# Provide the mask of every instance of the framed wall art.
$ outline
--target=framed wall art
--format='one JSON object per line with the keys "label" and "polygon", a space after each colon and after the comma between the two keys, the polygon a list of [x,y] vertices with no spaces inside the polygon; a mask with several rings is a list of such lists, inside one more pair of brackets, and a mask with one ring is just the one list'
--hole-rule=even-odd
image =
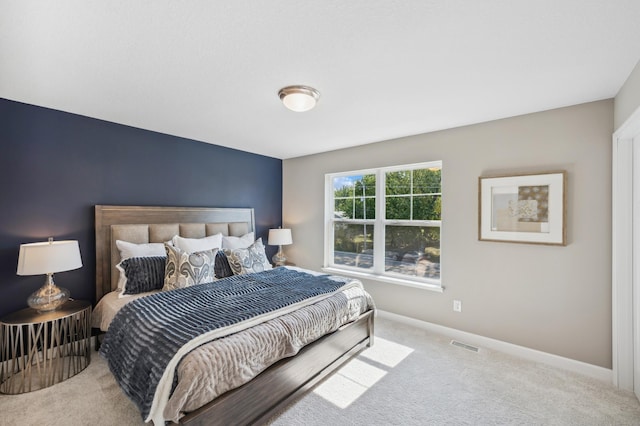
{"label": "framed wall art", "polygon": [[566,179],[566,171],[520,175],[479,177],[479,241],[491,241],[559,245],[566,246],[566,199],[565,195]]}

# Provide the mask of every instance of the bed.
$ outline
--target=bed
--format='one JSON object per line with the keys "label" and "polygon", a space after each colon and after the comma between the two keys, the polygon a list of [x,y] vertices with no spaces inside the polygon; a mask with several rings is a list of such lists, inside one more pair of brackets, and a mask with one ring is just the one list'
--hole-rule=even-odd
{"label": "bed", "polygon": [[[213,359],[213,348],[235,348],[233,339],[248,340],[244,336],[256,335],[283,322],[289,330],[291,317],[318,315],[337,298],[345,298],[344,294],[350,293],[349,300],[363,299],[358,284],[346,279],[331,296],[317,295],[317,302],[300,304],[300,309],[286,308],[264,316],[265,321],[249,327],[232,328],[228,338],[211,331],[214,340],[191,351],[176,364],[169,363],[167,370],[175,371],[177,384],[166,405],[162,405],[163,413],[172,412],[165,420],[188,424],[262,424],[366,347],[373,344],[374,318],[374,306],[367,294],[368,303],[361,302],[357,307],[350,306],[348,314],[340,314],[340,323],[327,319],[327,328],[319,337],[320,330],[302,331],[301,348],[288,349],[272,364],[261,367],[259,374],[249,380],[232,378],[231,382],[210,400],[199,401],[206,397],[199,395],[180,394],[191,383],[205,380],[198,374],[211,375],[211,371],[196,371],[188,365],[203,365],[202,359]],[[127,299],[114,296],[119,284],[119,273],[115,266],[120,262],[120,252],[116,244],[116,239],[136,244],[167,242],[177,235],[184,238],[199,239],[220,233],[226,236],[239,238],[255,231],[254,210],[245,208],[188,208],[97,205],[95,209],[96,255],[96,305],[94,323],[99,334],[107,330],[115,335],[118,328],[115,311],[131,311],[156,299],[179,293],[174,291],[147,297],[145,293]],[[304,278],[331,281],[332,285],[341,279],[294,268],[276,268],[272,270],[250,275],[256,279],[272,280],[287,277],[297,280]],[[205,363],[212,369],[219,369],[224,372],[235,371],[216,359],[215,363]],[[208,284],[200,286],[205,291],[219,291]],[[157,414],[144,418],[161,424]],[[239,277],[229,277],[226,281],[239,281]],[[128,303],[138,298],[143,302]],[[109,329],[112,320],[116,324]],[[104,340],[100,334],[97,340]],[[250,364],[255,361],[241,361]]]}

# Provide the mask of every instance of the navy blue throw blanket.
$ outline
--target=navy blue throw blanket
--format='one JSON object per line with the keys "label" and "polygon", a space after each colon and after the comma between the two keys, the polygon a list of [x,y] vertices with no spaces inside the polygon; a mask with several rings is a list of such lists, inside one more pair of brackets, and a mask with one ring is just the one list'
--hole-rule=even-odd
{"label": "navy blue throw blanket", "polygon": [[118,313],[110,325],[99,352],[107,359],[110,368],[123,390],[137,405],[146,421],[150,413],[155,393],[165,369],[181,347],[198,336],[221,327],[229,326],[254,317],[272,312],[317,296],[333,293],[345,285],[350,280],[326,275],[317,276],[285,268],[276,268],[265,272],[234,276],[213,282],[160,293],[137,299],[125,305]]}

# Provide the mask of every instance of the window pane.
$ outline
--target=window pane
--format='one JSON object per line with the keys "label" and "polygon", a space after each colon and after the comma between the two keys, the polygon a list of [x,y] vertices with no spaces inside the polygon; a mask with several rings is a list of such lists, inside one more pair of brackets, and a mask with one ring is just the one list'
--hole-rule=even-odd
{"label": "window pane", "polygon": [[407,275],[437,279],[440,279],[440,227],[390,226],[385,227],[386,232],[385,251],[385,271],[394,272]]}
{"label": "window pane", "polygon": [[410,220],[410,197],[386,197],[386,218],[390,220]]}
{"label": "window pane", "polygon": [[402,195],[411,193],[411,171],[398,171],[396,172],[390,172],[386,173],[386,195]]}
{"label": "window pane", "polygon": [[351,200],[354,206],[355,210],[352,217],[351,215],[349,218],[360,219],[375,219],[375,197],[362,197],[354,200]]}
{"label": "window pane", "polygon": [[357,180],[355,182],[355,196],[360,197],[364,195],[372,196],[376,195],[376,175],[364,175],[360,176],[357,176]]}
{"label": "window pane", "polygon": [[353,175],[349,176],[334,177],[332,180],[334,196],[334,218],[361,219],[375,219],[375,175]]}
{"label": "window pane", "polygon": [[342,176],[340,177],[334,177],[332,180],[334,194],[334,198],[345,197],[354,197],[354,180],[358,178],[358,176]]}
{"label": "window pane", "polygon": [[413,194],[426,194],[441,193],[441,169],[437,168],[432,168],[430,169],[418,169],[413,171]]}
{"label": "window pane", "polygon": [[365,201],[365,211],[366,215],[365,219],[375,219],[375,204],[376,200],[375,197],[366,197],[364,201]]}
{"label": "window pane", "polygon": [[355,209],[354,218],[357,219],[364,219],[364,203],[363,198],[358,198],[354,200]]}
{"label": "window pane", "polygon": [[368,269],[373,268],[373,225],[338,223],[334,223],[334,264],[339,265],[344,265]]}
{"label": "window pane", "polygon": [[334,214],[334,218],[345,218],[352,219],[354,212],[353,199],[336,199],[335,201]]}
{"label": "window pane", "polygon": [[441,220],[441,195],[427,195],[425,196],[415,196],[413,199],[413,220]]}
{"label": "window pane", "polygon": [[376,177],[373,173],[369,175],[364,175],[363,177],[364,189],[364,195],[367,196],[375,196],[376,192]]}

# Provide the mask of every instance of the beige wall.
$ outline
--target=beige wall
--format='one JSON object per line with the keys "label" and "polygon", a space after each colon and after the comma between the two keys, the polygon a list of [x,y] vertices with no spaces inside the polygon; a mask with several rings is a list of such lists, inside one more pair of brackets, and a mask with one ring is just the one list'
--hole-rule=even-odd
{"label": "beige wall", "polygon": [[614,107],[614,123],[615,129],[618,129],[631,115],[636,109],[640,107],[640,62],[638,62],[634,69],[619,91],[615,98]]}
{"label": "beige wall", "polygon": [[[323,262],[324,178],[326,173],[443,159],[443,200],[442,259],[443,293],[371,281],[363,281],[380,309],[604,367],[611,368],[611,137],[613,130],[613,100],[607,100],[432,133],[419,135],[283,161],[283,222],[293,230],[294,244],[286,247],[287,256],[299,266],[320,271]],[[568,243],[566,247],[487,242],[477,241],[478,177],[482,175],[559,170],[568,170]],[[452,312],[453,299],[462,300],[463,313]]]}

